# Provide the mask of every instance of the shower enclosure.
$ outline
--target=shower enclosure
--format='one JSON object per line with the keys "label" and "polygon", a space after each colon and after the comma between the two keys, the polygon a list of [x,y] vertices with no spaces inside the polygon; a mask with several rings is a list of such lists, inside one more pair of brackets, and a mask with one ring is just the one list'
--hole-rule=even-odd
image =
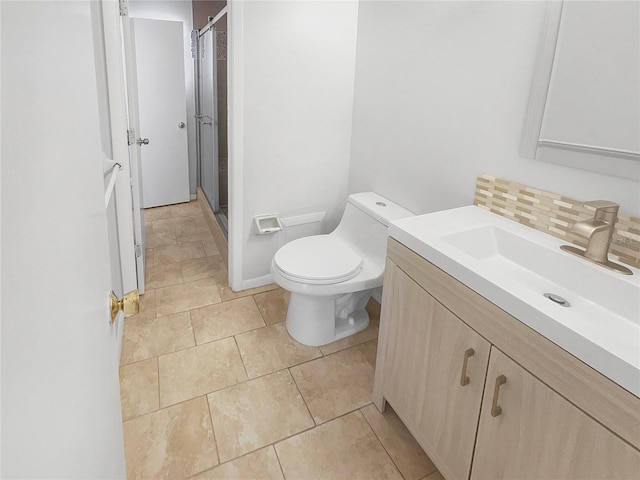
{"label": "shower enclosure", "polygon": [[228,229],[228,183],[227,176],[228,154],[227,131],[227,35],[226,7],[220,13],[198,32],[196,44],[196,87],[197,103],[196,107],[198,158],[198,184],[226,236]]}

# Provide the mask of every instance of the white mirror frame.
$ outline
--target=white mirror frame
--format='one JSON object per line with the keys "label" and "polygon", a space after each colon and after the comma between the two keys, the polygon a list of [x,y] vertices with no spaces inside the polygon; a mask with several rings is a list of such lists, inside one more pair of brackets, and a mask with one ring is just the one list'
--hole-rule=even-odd
{"label": "white mirror frame", "polygon": [[640,181],[640,155],[634,152],[569,143],[540,140],[541,131],[558,38],[564,1],[548,1],[547,5],[539,49],[537,57],[519,151],[521,156],[571,167]]}

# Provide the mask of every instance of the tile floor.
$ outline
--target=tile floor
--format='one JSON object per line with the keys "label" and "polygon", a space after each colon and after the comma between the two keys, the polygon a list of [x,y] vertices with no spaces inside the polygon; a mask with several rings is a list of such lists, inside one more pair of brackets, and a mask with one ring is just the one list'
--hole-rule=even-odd
{"label": "tile floor", "polygon": [[147,237],[147,291],[141,299],[140,313],[125,320],[120,373],[122,410],[128,478],[171,479],[375,479],[435,480],[443,478],[391,409],[381,415],[371,401],[380,305],[370,302],[371,325],[360,334],[317,348],[300,345],[287,334],[284,322],[289,294],[275,285],[235,293],[227,286],[227,273],[198,202],[145,210]]}

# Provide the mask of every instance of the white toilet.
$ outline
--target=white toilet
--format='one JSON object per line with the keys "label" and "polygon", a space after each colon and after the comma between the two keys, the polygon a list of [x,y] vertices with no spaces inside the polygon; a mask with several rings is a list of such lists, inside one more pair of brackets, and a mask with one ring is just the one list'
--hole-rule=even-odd
{"label": "white toilet", "polygon": [[386,252],[387,228],[391,220],[412,216],[411,212],[372,192],[350,195],[340,224],[332,233],[301,238],[284,245],[276,252],[271,265],[271,273],[276,283],[291,293],[286,320],[286,327],[291,336],[301,343],[310,346],[320,346],[359,332],[368,326],[369,320],[365,307],[374,290],[382,286]]}

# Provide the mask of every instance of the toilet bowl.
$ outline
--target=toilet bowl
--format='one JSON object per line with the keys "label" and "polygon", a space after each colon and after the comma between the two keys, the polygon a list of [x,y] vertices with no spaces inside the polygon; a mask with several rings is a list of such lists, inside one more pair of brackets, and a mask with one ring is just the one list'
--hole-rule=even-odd
{"label": "toilet bowl", "polygon": [[412,216],[411,212],[372,192],[366,192],[350,195],[342,218],[337,228],[330,234],[305,237],[290,242],[277,251],[271,263],[271,273],[275,282],[291,293],[286,319],[286,327],[290,335],[300,343],[311,346],[320,346],[359,332],[368,326],[369,320],[365,307],[372,294],[382,286],[386,252],[387,228],[391,220]]}

